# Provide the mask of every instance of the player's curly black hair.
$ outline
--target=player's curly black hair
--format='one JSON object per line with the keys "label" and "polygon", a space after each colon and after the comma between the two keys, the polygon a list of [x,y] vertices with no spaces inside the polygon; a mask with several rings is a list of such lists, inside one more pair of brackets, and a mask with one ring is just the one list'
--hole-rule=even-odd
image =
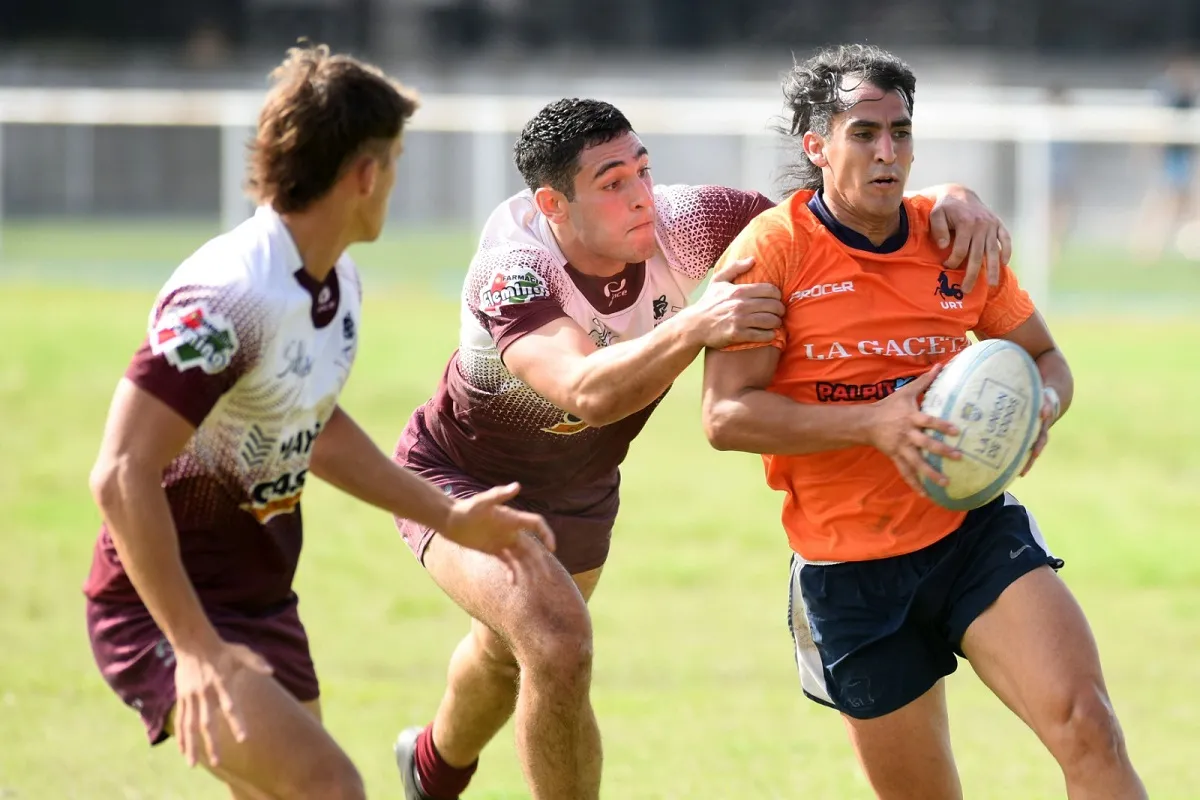
{"label": "player's curly black hair", "polygon": [[563,193],[569,201],[574,199],[574,179],[577,172],[579,155],[585,148],[605,143],[633,130],[627,118],[611,104],[591,99],[565,98],[546,105],[525,125],[514,146],[515,165],[531,191],[547,186]]}
{"label": "player's curly black hair", "polygon": [[861,83],[870,84],[886,92],[899,91],[911,113],[914,101],[916,79],[908,65],[891,53],[870,45],[850,44],[823,49],[806,61],[794,64],[781,83],[787,111],[791,117],[778,129],[796,145],[797,157],[784,175],[784,190],[788,194],[800,189],[821,189],[823,185],[821,169],[811,162],[802,149],[802,137],[809,131],[825,136],[830,134],[832,117],[849,109],[838,87],[856,86]]}

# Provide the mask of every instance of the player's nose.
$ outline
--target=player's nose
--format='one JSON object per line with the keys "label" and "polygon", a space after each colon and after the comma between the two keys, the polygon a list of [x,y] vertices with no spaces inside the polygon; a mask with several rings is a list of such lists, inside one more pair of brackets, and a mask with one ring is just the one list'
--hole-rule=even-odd
{"label": "player's nose", "polygon": [[877,138],[876,159],[884,163],[892,163],[896,157],[896,151],[894,143],[890,136],[882,136]]}
{"label": "player's nose", "polygon": [[632,182],[631,201],[632,208],[637,209],[646,208],[653,205],[653,190],[648,181],[639,181]]}

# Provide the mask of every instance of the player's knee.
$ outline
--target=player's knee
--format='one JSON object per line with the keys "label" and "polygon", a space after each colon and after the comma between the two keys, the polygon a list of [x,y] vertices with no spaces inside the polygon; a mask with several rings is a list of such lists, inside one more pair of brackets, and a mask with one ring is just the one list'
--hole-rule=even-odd
{"label": "player's knee", "polygon": [[1098,685],[1088,685],[1064,697],[1062,702],[1054,704],[1051,725],[1046,738],[1059,762],[1065,769],[1122,759],[1125,751],[1123,735],[1119,723],[1107,697]]}
{"label": "player's knee", "polygon": [[593,653],[592,626],[585,607],[581,603],[579,609],[561,610],[546,616],[542,624],[532,626],[531,635],[519,646],[517,654],[521,669],[531,678],[543,683],[552,682],[568,688],[585,690],[590,681]]}
{"label": "player's knee", "polygon": [[489,673],[498,678],[502,678],[516,682],[519,676],[519,669],[517,660],[512,651],[496,634],[481,626],[476,626],[472,632],[475,657]]}

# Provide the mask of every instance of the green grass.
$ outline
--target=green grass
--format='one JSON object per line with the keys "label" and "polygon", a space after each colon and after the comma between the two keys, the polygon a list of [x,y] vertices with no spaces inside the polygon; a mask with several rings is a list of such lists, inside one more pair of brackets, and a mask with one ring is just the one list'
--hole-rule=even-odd
{"label": "green grass", "polygon": [[[777,522],[778,499],[763,487],[756,458],[711,452],[701,439],[695,369],[683,378],[635,446],[625,471],[625,498],[612,558],[594,602],[597,643],[595,700],[606,738],[606,798],[843,797],[865,796],[836,716],[802,699],[794,677],[784,615],[787,549]],[[80,590],[97,521],[85,487],[110,391],[137,337],[149,298],[145,292],[93,293],[10,284],[0,296],[0,334],[9,351],[0,365],[0,451],[10,456],[0,476],[6,531],[0,542],[5,579],[0,588],[0,796],[24,798],[149,798],[222,796],[210,779],[187,771],[171,748],[147,749],[137,719],[110,694],[93,667],[84,634]],[[1200,774],[1193,750],[1200,739],[1200,708],[1192,702],[1200,640],[1200,549],[1193,540],[1200,480],[1200,419],[1187,410],[1200,389],[1200,375],[1186,352],[1167,343],[1198,340],[1200,328],[1183,323],[1112,326],[1074,322],[1057,326],[1080,380],[1077,404],[1033,475],[1016,487],[1069,565],[1065,573],[1091,616],[1134,757],[1156,798],[1193,798]],[[384,516],[316,484],[306,498],[307,540],[298,586],[323,684],[328,725],[358,762],[375,796],[397,796],[388,743],[399,726],[430,717],[442,689],[445,662],[466,621],[417,568]],[[443,300],[394,291],[368,298],[362,355],[344,401],[384,446],[390,445],[410,410],[427,396],[454,341],[454,307]],[[1055,767],[1031,735],[964,669],[951,681],[955,742],[968,797],[1047,798],[1062,796]],[[522,786],[507,730],[486,754],[471,797],[521,798]]]}
{"label": "green grass", "polygon": [[[157,287],[180,259],[218,230],[217,222],[193,219],[149,221],[86,219],[7,221],[0,229],[0,277],[16,280],[133,287]],[[1067,311],[1120,310],[1143,315],[1200,311],[1200,264],[1171,254],[1152,266],[1141,265],[1121,250],[1080,242],[1066,248],[1062,260],[1052,269],[1051,286],[1056,307]],[[394,229],[379,242],[353,251],[374,285],[417,286],[442,294],[456,293],[478,238],[470,229],[436,228]]]}
{"label": "green grass", "polygon": [[[756,457],[711,452],[699,429],[698,371],[684,375],[634,446],[624,471],[624,499],[611,559],[593,603],[597,644],[594,697],[606,744],[604,797],[625,800],[868,797],[837,717],[800,696],[785,623],[788,549],[778,522],[780,499],[765,488]],[[159,272],[148,268],[139,288],[88,291],[39,279],[0,282],[0,454],[0,508],[4,510],[0,555],[0,799],[223,798],[214,780],[187,770],[171,746],[149,750],[136,716],[111,694],[95,670],[85,636],[81,590],[98,521],[85,485],[112,389],[137,341]],[[1112,322],[1106,317],[1051,320],[1077,373],[1078,399],[1035,471],[1015,486],[1068,566],[1064,573],[1091,617],[1132,754],[1155,798],[1195,798],[1200,784],[1200,706],[1195,689],[1200,659],[1200,547],[1194,535],[1200,508],[1200,419],[1193,407],[1200,390],[1200,323],[1184,319]],[[429,720],[441,694],[447,658],[466,626],[465,616],[438,592],[404,548],[388,518],[317,483],[305,494],[306,546],[297,584],[322,683],[327,725],[358,763],[373,797],[399,797],[389,743],[400,726]],[[343,402],[386,449],[390,448],[410,411],[429,395],[456,340],[457,309],[445,295],[473,242],[434,235],[366,250],[368,292],[361,355]],[[955,748],[968,798],[1062,798],[1058,770],[1033,736],[964,667],[949,683]],[[468,799],[526,797],[507,729],[487,751]],[[99,229],[25,245],[13,234],[5,244],[6,261],[59,249],[62,262],[82,262],[122,242]],[[129,256],[145,264],[178,259],[179,230]]]}

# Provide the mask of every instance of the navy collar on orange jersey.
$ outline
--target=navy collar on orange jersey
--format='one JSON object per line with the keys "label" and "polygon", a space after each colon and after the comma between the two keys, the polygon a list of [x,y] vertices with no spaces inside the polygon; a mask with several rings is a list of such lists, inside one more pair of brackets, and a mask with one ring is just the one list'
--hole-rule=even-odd
{"label": "navy collar on orange jersey", "polygon": [[809,209],[842,243],[854,249],[884,254],[896,252],[907,242],[909,233],[909,224],[906,206],[902,204],[900,210],[900,225],[897,231],[880,245],[873,244],[867,237],[843,224],[836,219],[823,201],[822,192],[815,192],[807,204]]}

